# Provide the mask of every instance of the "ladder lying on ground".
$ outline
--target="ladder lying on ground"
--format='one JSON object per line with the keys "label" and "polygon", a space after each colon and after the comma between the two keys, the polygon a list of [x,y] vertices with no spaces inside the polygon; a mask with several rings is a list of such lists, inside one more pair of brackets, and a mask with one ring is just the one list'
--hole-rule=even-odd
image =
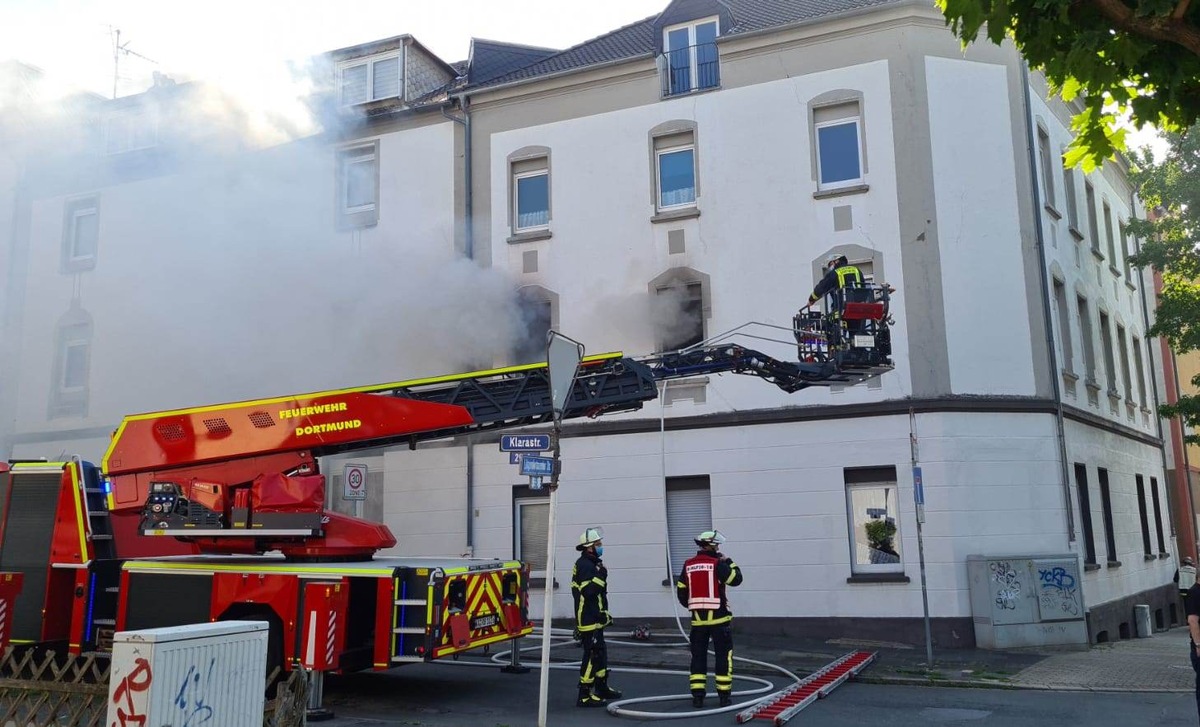
{"label": "ladder lying on ground", "polygon": [[803,679],[798,683],[739,713],[736,718],[739,724],[755,719],[771,720],[776,727],[784,724],[815,700],[825,697],[849,678],[856,676],[876,658],[877,652],[858,651],[847,654]]}

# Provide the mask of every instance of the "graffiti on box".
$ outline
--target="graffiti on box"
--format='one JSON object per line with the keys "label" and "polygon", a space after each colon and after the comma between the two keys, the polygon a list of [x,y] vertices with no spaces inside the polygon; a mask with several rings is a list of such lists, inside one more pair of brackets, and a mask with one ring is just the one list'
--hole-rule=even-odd
{"label": "graffiti on box", "polygon": [[1039,605],[1043,618],[1079,616],[1083,610],[1077,586],[1077,579],[1075,575],[1062,566],[1047,567],[1038,568],[1039,586]]}
{"label": "graffiti on box", "polygon": [[145,658],[137,657],[133,670],[121,680],[113,691],[112,702],[115,707],[116,718],[109,727],[145,727],[147,720],[149,690],[153,681],[153,674],[149,663]]}
{"label": "graffiti on box", "polygon": [[1021,594],[1021,583],[1017,573],[1009,561],[994,561],[989,564],[991,575],[991,580],[998,585],[995,592],[995,605],[1002,610],[1015,610]]}

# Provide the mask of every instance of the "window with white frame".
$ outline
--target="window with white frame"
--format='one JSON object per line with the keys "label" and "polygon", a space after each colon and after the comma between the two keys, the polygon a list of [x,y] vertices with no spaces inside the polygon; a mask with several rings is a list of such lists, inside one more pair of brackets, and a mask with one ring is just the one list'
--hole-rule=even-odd
{"label": "window with white frame", "polygon": [[340,219],[351,226],[363,226],[374,224],[378,218],[379,196],[379,163],[378,142],[369,143],[338,151],[338,207]]}
{"label": "window with white frame", "polygon": [[899,523],[899,505],[895,467],[849,468],[844,471],[852,573],[903,573],[903,564]]}
{"label": "window with white frame", "polygon": [[1085,194],[1086,210],[1088,217],[1088,234],[1092,251],[1098,255],[1102,256],[1100,245],[1099,227],[1097,220],[1098,211],[1097,208],[1094,188],[1090,181],[1085,180]]}
{"label": "window with white frame", "polygon": [[97,197],[87,197],[67,201],[64,206],[63,270],[67,272],[72,272],[94,268],[98,248],[99,226],[99,210]]}
{"label": "window with white frame", "polygon": [[338,72],[340,97],[342,105],[353,105],[402,96],[401,50],[389,53],[339,63]]}
{"label": "window with white frame", "polygon": [[49,414],[51,418],[66,416],[85,416],[87,412],[93,326],[90,316],[80,308],[76,302],[59,322],[57,329],[53,384],[51,388]]}
{"label": "window with white frame", "polygon": [[718,87],[720,82],[719,61],[716,44],[719,33],[719,18],[711,18],[696,22],[664,28],[663,40],[665,76],[663,87],[665,96]]}
{"label": "window with white frame", "polygon": [[695,206],[697,197],[696,170],[696,152],[693,132],[688,132],[655,139],[655,163],[657,182],[657,207],[660,212],[686,208]]}
{"label": "window with white frame", "polygon": [[547,157],[517,161],[512,164],[513,224],[513,233],[548,229],[550,222],[550,176]]}
{"label": "window with white frame", "polygon": [[1037,131],[1038,139],[1039,156],[1042,167],[1044,203],[1052,208],[1056,207],[1054,178],[1057,173],[1056,169],[1052,164],[1051,144],[1048,132],[1039,126]]}
{"label": "window with white frame", "polygon": [[1066,204],[1069,226],[1073,231],[1078,232],[1080,227],[1078,211],[1076,179],[1074,168],[1066,168],[1064,171],[1064,193],[1066,200]]}
{"label": "window with white frame", "polygon": [[514,558],[530,566],[530,579],[546,579],[547,550],[549,514],[549,499],[545,497],[523,497],[514,499]]}
{"label": "window with white frame", "polygon": [[1055,276],[1053,283],[1054,306],[1059,328],[1059,336],[1062,355],[1062,367],[1064,371],[1074,373],[1074,356],[1069,318],[1069,312],[1065,284]]}
{"label": "window with white frame", "polygon": [[819,189],[831,189],[861,184],[863,180],[861,116],[859,102],[855,102],[818,106],[813,109],[813,124],[817,162],[818,183]]}
{"label": "window with white frame", "polygon": [[1135,363],[1135,373],[1137,381],[1138,397],[1139,406],[1144,410],[1147,405],[1147,390],[1145,376],[1145,368],[1143,359],[1142,348],[1140,340],[1135,336],[1132,341],[1133,354]]}

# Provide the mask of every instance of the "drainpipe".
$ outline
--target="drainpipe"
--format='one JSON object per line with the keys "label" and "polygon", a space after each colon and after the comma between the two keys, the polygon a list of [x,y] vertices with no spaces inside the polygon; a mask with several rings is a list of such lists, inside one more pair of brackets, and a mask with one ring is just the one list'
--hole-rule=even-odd
{"label": "drainpipe", "polygon": [[1034,205],[1035,229],[1039,261],[1039,274],[1046,343],[1051,366],[1051,375],[1059,451],[1061,477],[1069,544],[1076,541],[1073,505],[1070,493],[1070,485],[1065,437],[1064,411],[1060,383],[1060,369],[1053,337],[1052,318],[1050,301],[1052,293],[1048,278],[1040,190],[1040,183],[1037,177],[1037,155],[1030,92],[1030,81],[1027,63],[1022,59],[1021,64],[1027,145]]}
{"label": "drainpipe", "polygon": [[[447,113],[444,107],[442,111],[443,116],[462,126],[464,135],[464,165],[463,169],[464,191],[464,254],[467,259],[474,260],[473,202],[473,177],[472,132],[468,97],[464,96],[459,99],[463,118]],[[474,556],[474,461],[473,438],[468,434],[465,438],[466,456],[466,484],[466,551],[469,556]]]}

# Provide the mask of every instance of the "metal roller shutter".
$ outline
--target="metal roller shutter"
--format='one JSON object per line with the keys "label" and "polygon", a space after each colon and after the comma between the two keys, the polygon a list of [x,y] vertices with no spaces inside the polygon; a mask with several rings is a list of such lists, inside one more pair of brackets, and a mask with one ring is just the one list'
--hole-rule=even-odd
{"label": "metal roller shutter", "polygon": [[666,504],[669,541],[671,578],[674,579],[685,561],[698,551],[693,539],[700,533],[713,527],[712,519],[710,485],[708,476],[668,478],[666,488]]}

